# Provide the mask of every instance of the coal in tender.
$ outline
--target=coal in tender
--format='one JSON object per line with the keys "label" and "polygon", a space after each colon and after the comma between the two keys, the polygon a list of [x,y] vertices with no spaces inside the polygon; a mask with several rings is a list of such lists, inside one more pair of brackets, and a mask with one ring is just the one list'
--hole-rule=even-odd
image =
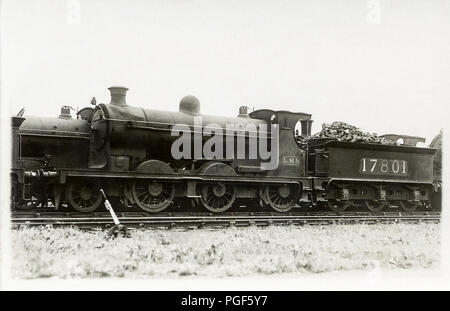
{"label": "coal in tender", "polygon": [[331,139],[343,142],[370,143],[392,145],[396,143],[382,137],[378,137],[377,134],[373,133],[363,132],[358,128],[352,125],[348,124],[344,122],[337,121],[330,124],[322,124],[322,130],[311,137],[313,139]]}

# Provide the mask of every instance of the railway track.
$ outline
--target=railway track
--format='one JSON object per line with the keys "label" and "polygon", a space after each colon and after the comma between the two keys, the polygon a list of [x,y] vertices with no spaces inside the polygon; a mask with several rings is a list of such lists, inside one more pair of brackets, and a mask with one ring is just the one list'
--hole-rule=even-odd
{"label": "railway track", "polygon": [[[179,227],[197,227],[218,226],[222,227],[235,226],[297,225],[319,225],[342,224],[367,224],[390,223],[420,223],[427,222],[436,223],[440,222],[440,212],[386,212],[377,214],[360,212],[327,213],[323,212],[293,213],[245,213],[241,212],[217,214],[207,213],[165,213],[153,215],[141,212],[116,213],[122,225],[129,227],[164,227],[168,228]],[[67,212],[13,212],[11,216],[12,227],[25,226],[75,226],[81,228],[90,228],[101,227],[108,228],[114,225],[109,213],[103,212],[87,214]]]}

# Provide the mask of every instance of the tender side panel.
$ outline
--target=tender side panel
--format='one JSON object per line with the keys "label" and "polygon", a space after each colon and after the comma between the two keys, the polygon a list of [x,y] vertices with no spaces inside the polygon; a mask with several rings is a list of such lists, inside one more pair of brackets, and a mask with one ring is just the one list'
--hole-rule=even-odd
{"label": "tender side panel", "polygon": [[433,155],[401,152],[394,152],[331,147],[329,148],[328,171],[330,177],[339,178],[371,179],[388,180],[392,179],[399,180],[419,181],[426,183],[433,181]]}
{"label": "tender side panel", "polygon": [[332,142],[323,145],[310,148],[310,172],[319,176],[340,179],[359,179],[387,181],[406,181],[426,183],[431,183],[433,180],[433,157],[436,149],[367,144],[351,143]]}
{"label": "tender side panel", "polygon": [[76,138],[70,137],[50,136],[28,135],[21,135],[21,139],[20,166],[24,168],[34,168],[32,164],[40,166],[42,164],[37,160],[42,160],[45,156],[50,157],[51,166],[58,168],[83,168],[87,167],[88,152],[89,142],[88,138]]}

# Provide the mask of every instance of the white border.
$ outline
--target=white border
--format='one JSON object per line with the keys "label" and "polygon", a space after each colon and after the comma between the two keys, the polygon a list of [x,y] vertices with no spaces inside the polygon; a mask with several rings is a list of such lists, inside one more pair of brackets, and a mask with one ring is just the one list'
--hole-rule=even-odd
{"label": "white border", "polygon": [[[9,200],[9,178],[11,149],[10,128],[10,112],[8,104],[3,101],[3,82],[6,78],[1,70],[0,83],[0,114],[1,118],[0,131],[0,207],[1,225],[0,236],[1,240],[0,249],[1,276],[0,283],[0,289],[5,290],[146,290],[162,290],[166,291],[183,290],[276,290],[284,291],[293,290],[441,290],[450,290],[450,227],[449,214],[446,205],[449,200],[449,190],[445,183],[443,191],[442,239],[442,247],[441,268],[436,270],[408,270],[382,271],[378,274],[373,274],[373,271],[353,272],[335,272],[323,274],[315,274],[288,275],[284,277],[234,278],[218,279],[196,279],[188,278],[166,279],[141,279],[137,280],[127,279],[71,279],[67,280],[53,279],[23,280],[11,279],[10,275],[11,257]],[[448,176],[448,166],[449,143],[446,137],[448,130],[445,126],[444,130],[443,155],[443,176]],[[2,12],[3,6],[0,6],[0,21]],[[446,113],[450,111],[440,111],[435,113]],[[432,108],[429,113],[433,113]]]}

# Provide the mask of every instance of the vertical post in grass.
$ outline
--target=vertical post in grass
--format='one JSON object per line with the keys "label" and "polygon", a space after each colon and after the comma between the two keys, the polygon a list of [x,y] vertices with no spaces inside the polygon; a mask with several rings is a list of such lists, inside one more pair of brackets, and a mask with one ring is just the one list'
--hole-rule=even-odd
{"label": "vertical post in grass", "polygon": [[113,219],[115,225],[109,230],[108,235],[112,235],[117,236],[118,233],[122,233],[123,237],[127,235],[127,230],[125,226],[121,225],[119,220],[116,215],[112,207],[103,190],[104,189],[100,189],[100,191],[104,199],[104,204],[106,208],[110,213]]}

